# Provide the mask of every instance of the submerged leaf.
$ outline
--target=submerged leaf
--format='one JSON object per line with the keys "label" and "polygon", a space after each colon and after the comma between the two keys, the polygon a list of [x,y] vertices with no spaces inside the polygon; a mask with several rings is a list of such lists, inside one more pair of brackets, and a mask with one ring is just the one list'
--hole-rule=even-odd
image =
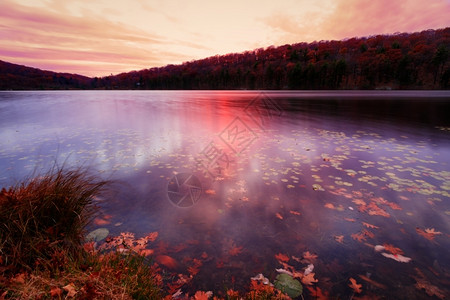
{"label": "submerged leaf", "polygon": [[279,274],[276,278],[275,283],[275,287],[288,295],[289,297],[294,298],[298,297],[302,294],[303,288],[300,282],[291,276],[287,274]]}
{"label": "submerged leaf", "polygon": [[98,242],[106,238],[109,234],[109,230],[106,228],[99,228],[91,232],[86,236],[86,240],[89,241],[93,241]]}

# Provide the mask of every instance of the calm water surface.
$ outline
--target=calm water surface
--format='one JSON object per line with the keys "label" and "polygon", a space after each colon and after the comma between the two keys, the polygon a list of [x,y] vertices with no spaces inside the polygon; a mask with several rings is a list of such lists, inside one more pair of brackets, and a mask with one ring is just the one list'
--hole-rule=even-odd
{"label": "calm water surface", "polygon": [[[312,282],[304,292],[305,299],[314,299],[312,289],[343,299],[359,296],[378,297],[385,299],[442,299],[449,296],[450,266],[450,94],[446,92],[269,92],[99,91],[72,91],[68,92],[0,92],[0,186],[8,186],[34,172],[47,169],[56,162],[77,166],[86,165],[118,183],[101,204],[101,215],[89,229],[107,228],[112,237],[128,231],[138,238],[157,231],[159,236],[147,246],[155,252],[152,256],[162,267],[165,280],[173,289],[192,294],[196,290],[212,291],[221,296],[227,288],[243,291],[249,288],[251,277],[261,273],[273,283],[279,269],[303,273],[310,263],[314,265]],[[362,292],[357,296],[349,286],[352,277],[362,286]],[[182,285],[179,278],[188,278]]]}

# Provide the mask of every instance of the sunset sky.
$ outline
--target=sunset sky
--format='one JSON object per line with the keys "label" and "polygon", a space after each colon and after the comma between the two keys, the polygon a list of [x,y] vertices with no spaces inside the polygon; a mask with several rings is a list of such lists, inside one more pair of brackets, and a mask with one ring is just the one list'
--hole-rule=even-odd
{"label": "sunset sky", "polygon": [[417,31],[450,27],[450,0],[276,0],[229,0],[225,1],[207,0],[167,0],[163,1],[147,0],[25,0],[0,0],[0,60],[54,71],[75,73],[91,76],[100,76],[170,64],[174,64],[215,55],[249,50],[272,45],[366,36],[376,34]]}

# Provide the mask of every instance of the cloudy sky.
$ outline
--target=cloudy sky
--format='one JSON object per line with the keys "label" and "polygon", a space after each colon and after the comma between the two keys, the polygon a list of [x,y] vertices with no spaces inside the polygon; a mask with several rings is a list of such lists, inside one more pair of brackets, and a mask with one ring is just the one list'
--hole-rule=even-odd
{"label": "cloudy sky", "polygon": [[450,27],[450,0],[255,0],[69,0],[0,0],[0,60],[61,72],[71,72],[91,76],[100,76],[170,64],[174,64],[215,55],[248,50],[272,45],[366,36],[376,34],[417,31]]}

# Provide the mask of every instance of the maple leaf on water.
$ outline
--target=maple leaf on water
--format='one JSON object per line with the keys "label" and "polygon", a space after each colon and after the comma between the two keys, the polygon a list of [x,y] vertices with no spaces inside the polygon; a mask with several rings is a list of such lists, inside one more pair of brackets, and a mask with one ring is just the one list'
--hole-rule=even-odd
{"label": "maple leaf on water", "polygon": [[176,261],[176,260],[169,256],[165,255],[159,255],[155,258],[157,262],[167,267],[172,269],[176,269],[178,265],[178,264]]}
{"label": "maple leaf on water", "polygon": [[351,234],[351,236],[354,240],[358,240],[359,242],[366,241],[367,239],[364,234],[360,233],[353,233],[355,234]]}
{"label": "maple leaf on water", "polygon": [[365,226],[365,227],[374,229],[378,229],[380,227],[364,222],[361,223]]}
{"label": "maple leaf on water", "polygon": [[307,286],[307,288],[311,293],[314,298],[314,299],[319,300],[328,300],[329,298],[329,294],[328,292],[324,292],[318,287]]}
{"label": "maple leaf on water", "polygon": [[390,244],[385,244],[387,243],[383,244],[384,248],[384,250],[387,250],[385,251],[392,253],[390,254],[396,255],[400,254],[401,255],[405,253],[401,250],[401,249],[394,246]]}
{"label": "maple leaf on water", "polygon": [[317,259],[318,256],[315,254],[313,254],[308,251],[307,251],[303,253],[303,259],[312,263],[313,262]]}
{"label": "maple leaf on water", "polygon": [[424,279],[416,278],[415,276],[416,282],[415,287],[419,290],[420,290],[424,289],[425,291],[430,297],[435,296],[439,298],[440,299],[445,299],[445,295],[438,287],[433,285]]}
{"label": "maple leaf on water", "polygon": [[232,256],[235,256],[241,253],[243,248],[242,246],[238,247],[237,246],[233,246],[228,250],[228,254]]}
{"label": "maple leaf on water", "polygon": [[214,294],[210,291],[206,292],[202,291],[197,291],[194,296],[194,299],[197,300],[207,300]]}
{"label": "maple leaf on water", "polygon": [[337,242],[343,244],[344,239],[344,235],[339,235],[334,237]]}
{"label": "maple leaf on water", "polygon": [[349,278],[350,282],[349,287],[350,287],[355,291],[353,292],[360,293],[362,292],[362,284],[357,284],[356,280],[353,278]]}
{"label": "maple leaf on water", "polygon": [[431,241],[434,240],[435,236],[438,235],[442,234],[441,232],[437,231],[436,232],[434,228],[427,228],[424,230],[421,229],[417,227],[416,230],[417,233],[427,239]]}
{"label": "maple leaf on water", "polygon": [[318,281],[318,280],[314,278],[315,274],[316,273],[310,273],[306,275],[304,275],[301,279],[302,283],[306,285],[312,285],[313,283],[317,283]]}
{"label": "maple leaf on water", "polygon": [[147,239],[152,242],[155,241],[158,236],[158,232],[153,232],[149,233],[146,237],[146,239]]}
{"label": "maple leaf on water", "polygon": [[284,254],[280,253],[278,254],[276,254],[275,257],[278,261],[287,262],[290,260],[288,256]]}

